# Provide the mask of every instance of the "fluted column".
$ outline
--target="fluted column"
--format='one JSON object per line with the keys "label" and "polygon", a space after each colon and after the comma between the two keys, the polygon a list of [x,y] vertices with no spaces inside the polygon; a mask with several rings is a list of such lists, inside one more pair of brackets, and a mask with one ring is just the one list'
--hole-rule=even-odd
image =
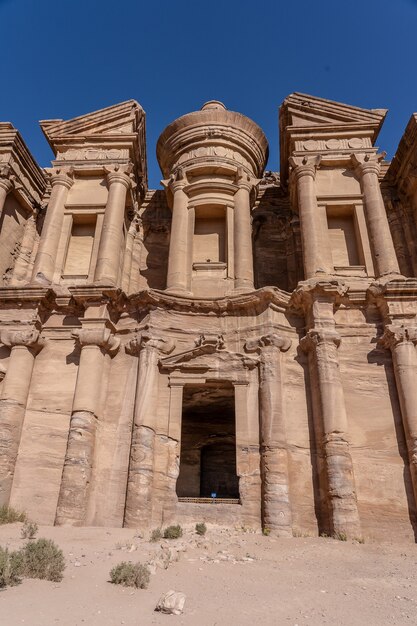
{"label": "fluted column", "polygon": [[291,157],[292,175],[295,179],[298,201],[305,279],[313,278],[318,274],[330,274],[334,272],[330,248],[324,238],[323,225],[318,205],[315,184],[316,171],[320,163],[321,156],[312,157]]}
{"label": "fluted column", "polygon": [[4,330],[1,334],[1,340],[3,344],[11,348],[9,363],[1,388],[0,401],[0,506],[8,504],[11,491],[14,473],[28,397],[35,356],[43,347],[44,341],[40,338],[39,331],[34,329],[15,331]]}
{"label": "fluted column", "polygon": [[0,169],[0,218],[1,218],[3,210],[7,195],[13,188],[13,182],[9,178],[11,171],[10,166],[5,166]]}
{"label": "fluted column", "polygon": [[105,354],[115,355],[119,346],[119,339],[114,336],[109,328],[103,327],[90,328],[88,321],[82,329],[73,333],[81,348],[80,358],[73,403],[67,447],[57,508],[56,519],[56,525],[80,525],[84,523],[87,509],[89,489],[92,473],[98,415],[102,390],[102,382]]}
{"label": "fluted column", "polygon": [[174,348],[172,342],[144,333],[132,339],[127,349],[130,354],[137,354],[139,359],[131,446],[127,487],[125,515],[124,526],[145,528],[149,525],[151,518],[152,491],[154,472],[154,460],[157,396],[158,366],[159,352],[168,353]]}
{"label": "fluted column", "polygon": [[416,351],[417,337],[417,327],[395,324],[386,326],[381,342],[383,346],[391,350],[397,389],[400,403],[402,418],[407,444],[409,464],[415,500],[417,506],[417,355]]}
{"label": "fluted column", "polygon": [[125,216],[126,195],[128,189],[131,184],[131,180],[127,174],[119,168],[107,173],[107,181],[109,190],[100,239],[94,278],[94,282],[99,282],[106,285],[116,285],[120,268],[120,261],[123,236],[123,227]]}
{"label": "fluted column", "polygon": [[341,339],[338,333],[333,329],[311,329],[301,343],[303,349],[310,352],[310,356],[317,373],[319,401],[321,412],[323,438],[322,442],[326,468],[331,519],[332,533],[356,537],[360,536],[360,524],[355,487],[353,466],[347,434],[347,418],[337,352]]}
{"label": "fluted column", "polygon": [[234,196],[234,271],[235,275],[234,288],[236,292],[242,292],[254,290],[253,250],[252,252],[252,232],[251,217],[250,194],[254,185],[253,180],[248,176],[239,171],[237,180],[238,188]]}
{"label": "fluted column", "polygon": [[257,339],[247,341],[245,347],[248,352],[260,351],[259,374],[260,435],[261,453],[262,504],[262,522],[264,528],[279,536],[292,536],[292,516],[289,495],[289,476],[285,421],[283,402],[283,377],[281,361],[281,353],[289,349],[291,341],[276,334],[270,334]]}
{"label": "fluted column", "polygon": [[379,179],[380,166],[379,161],[382,155],[352,154],[352,160],[353,164],[360,180],[364,200],[369,237],[375,262],[376,277],[380,277],[391,274],[400,274],[399,267],[391,234],[385,207],[380,188]]}
{"label": "fluted column", "polygon": [[72,170],[68,169],[57,169],[51,173],[51,181],[52,189],[50,198],[47,209],[38,250],[35,260],[32,276],[34,281],[52,283],[56,265],[56,258],[63,225],[65,204],[69,190],[73,183]]}
{"label": "fluted column", "polygon": [[167,290],[173,292],[185,292],[189,291],[189,277],[191,272],[190,261],[189,240],[190,242],[189,232],[188,197],[184,189],[186,182],[185,178],[170,183],[171,189],[173,193],[173,202],[172,217],[167,276]]}

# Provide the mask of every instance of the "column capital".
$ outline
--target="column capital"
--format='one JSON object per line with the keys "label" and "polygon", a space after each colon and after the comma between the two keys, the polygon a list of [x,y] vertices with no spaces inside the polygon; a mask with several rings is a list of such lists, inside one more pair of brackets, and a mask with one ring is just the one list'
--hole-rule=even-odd
{"label": "column capital", "polygon": [[107,352],[112,356],[116,354],[120,345],[120,339],[114,335],[114,334],[109,328],[102,326],[103,327],[89,328],[83,328],[72,331],[72,336],[78,343],[81,348],[88,346],[96,346]]}
{"label": "column capital", "polygon": [[126,345],[125,349],[128,354],[135,355],[139,355],[142,349],[154,350],[163,354],[169,354],[175,348],[175,344],[172,339],[159,337],[146,331],[136,333]]}
{"label": "column capital", "polygon": [[7,164],[0,167],[0,187],[4,189],[8,193],[13,189],[14,185],[14,180],[13,171],[10,165]]}
{"label": "column capital", "polygon": [[351,161],[355,169],[361,177],[365,174],[370,173],[376,174],[378,176],[380,172],[380,161],[385,157],[386,153],[385,152],[378,154],[356,153],[351,153]]}
{"label": "column capital", "polygon": [[400,325],[396,324],[386,325],[383,336],[377,342],[383,347],[392,349],[401,344],[411,344],[415,346],[417,343],[417,326],[412,326]]}
{"label": "column capital", "polygon": [[44,346],[46,342],[44,338],[40,334],[40,330],[33,328],[30,328],[22,330],[17,330],[5,329],[1,331],[1,342],[8,347],[11,348],[18,346],[23,347],[39,352]]}
{"label": "column capital", "polygon": [[257,179],[252,176],[245,171],[242,167],[238,167],[236,171],[235,180],[238,190],[243,189],[250,193],[253,188],[257,187],[261,179]]}
{"label": "column capital", "polygon": [[292,169],[292,172],[297,180],[304,176],[309,176],[315,179],[317,169],[319,168],[321,160],[321,155],[317,155],[313,156],[309,156],[295,157],[293,156],[289,158],[289,163]]}
{"label": "column capital", "polygon": [[248,352],[261,352],[265,348],[272,347],[277,349],[280,351],[285,352],[291,347],[292,341],[288,338],[282,336],[275,333],[271,333],[260,337],[247,340],[245,344],[245,350]]}
{"label": "column capital", "polygon": [[104,168],[107,175],[106,174],[107,183],[109,187],[115,183],[119,183],[123,185],[128,189],[132,186],[132,179],[130,175],[131,169],[130,165],[122,168],[121,167],[112,169],[108,168]]}
{"label": "column capital", "polygon": [[53,168],[49,174],[52,187],[58,186],[63,186],[69,190],[72,186],[74,182],[74,172],[73,168]]}
{"label": "column capital", "polygon": [[323,344],[326,344],[332,346],[339,347],[341,342],[341,336],[333,329],[311,329],[300,341],[300,346],[303,351],[307,352],[313,348]]}

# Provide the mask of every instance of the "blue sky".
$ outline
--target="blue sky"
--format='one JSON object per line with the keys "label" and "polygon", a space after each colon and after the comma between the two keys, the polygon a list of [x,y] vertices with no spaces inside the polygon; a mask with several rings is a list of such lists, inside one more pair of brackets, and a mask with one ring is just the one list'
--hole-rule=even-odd
{"label": "blue sky", "polygon": [[220,99],[229,108],[250,116],[262,127],[270,143],[269,169],[278,170],[278,107],[289,92],[298,91],[368,108],[386,108],[390,111],[377,144],[392,156],[411,113],[417,110],[417,0],[309,0],[256,2],[247,0],[125,0],[121,2],[106,0],[0,0],[1,79],[0,120],[12,122],[20,131],[35,157],[42,166],[48,166],[53,155],[38,126],[38,119],[59,118],[68,119],[133,97],[146,110],[149,178],[150,186],[159,186],[160,174],[155,155],[156,140],[167,124],[178,116],[198,108],[208,99]]}

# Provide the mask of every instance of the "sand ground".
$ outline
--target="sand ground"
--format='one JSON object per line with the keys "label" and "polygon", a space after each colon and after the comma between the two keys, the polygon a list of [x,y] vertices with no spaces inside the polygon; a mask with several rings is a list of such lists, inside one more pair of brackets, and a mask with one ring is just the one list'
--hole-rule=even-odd
{"label": "sand ground", "polygon": [[[124,529],[40,527],[38,537],[52,538],[64,550],[67,565],[63,581],[58,583],[36,580],[24,580],[21,585],[0,591],[0,624],[7,626],[22,624],[33,626],[99,626],[169,624],[201,626],[228,626],[256,624],[302,626],[341,625],[345,626],[360,625],[373,626],[417,624],[417,547],[413,544],[344,542],[322,538],[275,539],[258,534],[209,527],[205,538],[198,538],[192,528],[186,528],[182,539],[151,543],[145,538],[137,538],[134,530]],[[165,545],[180,549],[180,558],[166,569],[157,568],[146,590],[135,590],[108,583],[110,567],[123,560],[146,562]],[[173,616],[153,612],[158,598],[169,589],[185,592],[187,598],[183,615]],[[20,536],[21,524],[0,526],[0,545],[14,549],[24,544]]]}

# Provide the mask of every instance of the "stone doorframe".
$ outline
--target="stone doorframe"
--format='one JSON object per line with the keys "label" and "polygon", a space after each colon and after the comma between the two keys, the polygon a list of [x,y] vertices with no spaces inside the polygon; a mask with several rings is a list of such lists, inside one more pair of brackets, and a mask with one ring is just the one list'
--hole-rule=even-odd
{"label": "stone doorframe", "polygon": [[[196,340],[194,348],[178,354],[161,358],[159,362],[160,371],[168,373],[170,393],[168,436],[171,441],[175,442],[177,461],[175,465],[178,478],[181,442],[183,391],[185,385],[190,384],[203,385],[207,382],[219,381],[233,383],[235,395],[236,469],[239,480],[239,490],[243,517],[246,525],[259,526],[261,522],[261,492],[258,389],[258,359],[227,350],[221,335],[202,335]],[[171,482],[174,493],[170,495],[178,502],[175,490],[176,480]]]}

